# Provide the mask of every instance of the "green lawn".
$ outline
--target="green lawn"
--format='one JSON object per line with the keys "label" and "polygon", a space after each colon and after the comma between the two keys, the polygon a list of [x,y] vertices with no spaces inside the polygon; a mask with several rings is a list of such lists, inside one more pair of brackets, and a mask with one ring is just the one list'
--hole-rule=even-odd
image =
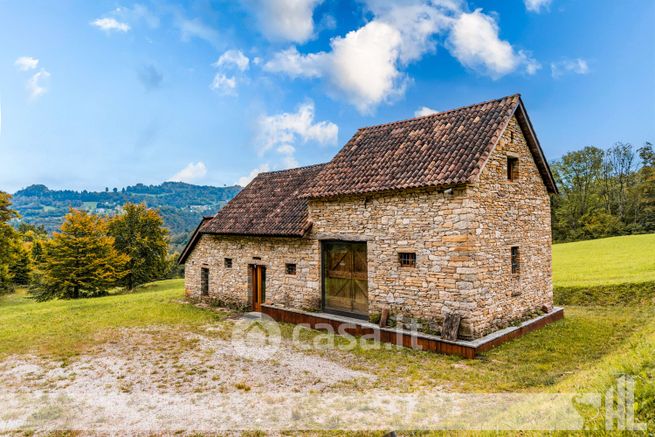
{"label": "green lawn", "polygon": [[191,305],[180,303],[183,298],[183,279],[153,283],[134,293],[79,300],[57,300],[38,303],[27,297],[24,292],[8,295],[0,296],[0,358],[8,354],[28,352],[59,357],[66,357],[78,354],[91,345],[109,339],[116,328],[133,327],[153,325],[177,325],[190,328],[220,319],[216,313],[199,309]]}
{"label": "green lawn", "polygon": [[555,287],[575,287],[630,283],[655,281],[655,234],[645,234],[559,244],[553,245],[553,279]]}

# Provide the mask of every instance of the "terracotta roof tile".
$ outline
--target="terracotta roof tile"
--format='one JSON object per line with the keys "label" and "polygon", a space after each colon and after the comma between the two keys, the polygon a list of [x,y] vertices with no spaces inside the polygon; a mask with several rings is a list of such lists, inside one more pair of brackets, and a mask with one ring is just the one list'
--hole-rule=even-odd
{"label": "terracotta roof tile", "polygon": [[200,233],[251,235],[274,236],[303,236],[309,227],[307,205],[307,201],[299,197],[312,179],[324,168],[325,164],[311,166],[282,171],[261,173],[233,199],[218,212],[212,220],[202,226]]}
{"label": "terracotta roof tile", "polygon": [[306,191],[305,197],[325,197],[428,186],[441,186],[470,182],[479,172],[482,164],[493,148],[520,102],[519,94],[507,97],[453,110],[417,118],[374,126],[360,129],[336,156],[320,173]]}

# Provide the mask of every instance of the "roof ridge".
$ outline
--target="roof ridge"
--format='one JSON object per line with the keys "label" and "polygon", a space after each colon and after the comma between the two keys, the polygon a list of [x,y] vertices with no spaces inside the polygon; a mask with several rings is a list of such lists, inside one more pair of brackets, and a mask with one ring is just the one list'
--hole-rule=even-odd
{"label": "roof ridge", "polygon": [[258,175],[288,172],[293,171],[300,170],[304,170],[325,165],[329,163],[319,163],[317,164],[313,164],[305,166],[289,168],[290,169],[275,170],[263,172],[260,172]]}
{"label": "roof ridge", "polygon": [[424,119],[430,117],[437,117],[452,113],[458,111],[484,105],[489,103],[498,102],[510,98],[521,98],[521,93],[513,93],[515,94],[508,95],[498,98],[491,99],[481,102],[470,105],[466,105],[443,111],[432,114],[414,117],[410,118],[376,125],[372,125],[358,128],[357,132],[364,130],[381,128],[394,125],[401,124],[417,120],[418,119]]}

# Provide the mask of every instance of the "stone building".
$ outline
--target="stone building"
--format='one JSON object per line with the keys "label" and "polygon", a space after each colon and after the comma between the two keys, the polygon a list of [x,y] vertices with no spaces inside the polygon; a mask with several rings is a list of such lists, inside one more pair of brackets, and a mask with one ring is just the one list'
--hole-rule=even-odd
{"label": "stone building", "polygon": [[260,174],[215,216],[203,220],[179,260],[185,264],[185,284],[188,294],[208,297],[226,305],[259,310],[262,304],[375,320],[384,309],[397,324],[418,323],[422,331],[438,334],[447,314],[460,315],[459,339],[475,339],[552,308],[550,194],[558,191],[519,94],[423,117],[359,129],[332,161],[325,164]]}

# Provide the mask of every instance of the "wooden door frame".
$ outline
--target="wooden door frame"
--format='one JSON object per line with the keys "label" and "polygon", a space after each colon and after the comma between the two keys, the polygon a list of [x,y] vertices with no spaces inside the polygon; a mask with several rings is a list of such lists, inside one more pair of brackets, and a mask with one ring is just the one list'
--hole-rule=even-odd
{"label": "wooden door frame", "polygon": [[250,303],[254,312],[261,312],[261,306],[264,302],[265,294],[266,266],[261,264],[249,264],[249,271],[251,286],[251,299]]}
{"label": "wooden door frame", "polygon": [[[339,240],[332,239],[328,240],[320,240],[320,260],[321,282],[321,302],[320,307],[322,312],[332,314],[364,320],[368,320],[370,315],[366,315],[349,312],[326,308],[325,272],[326,254],[325,245],[332,243],[361,244],[365,244],[368,253],[368,242],[359,240]],[[368,274],[368,255],[367,257],[367,276]],[[367,287],[367,297],[368,295],[368,285]]]}

